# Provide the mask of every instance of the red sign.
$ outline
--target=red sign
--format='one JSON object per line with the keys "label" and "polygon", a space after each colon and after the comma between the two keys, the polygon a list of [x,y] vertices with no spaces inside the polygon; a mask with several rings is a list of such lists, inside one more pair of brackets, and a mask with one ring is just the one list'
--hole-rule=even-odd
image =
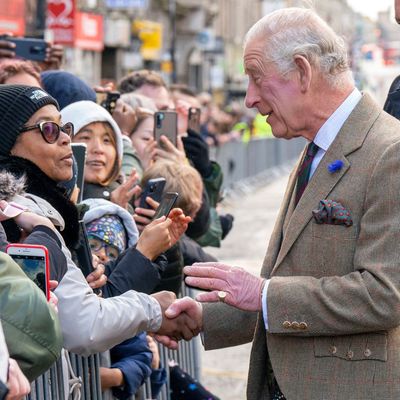
{"label": "red sign", "polygon": [[23,36],[25,33],[25,0],[0,0],[0,33],[10,33],[16,36]]}
{"label": "red sign", "polygon": [[98,51],[102,51],[104,47],[103,32],[103,17],[100,15],[92,14],[81,12],[75,12],[75,46],[82,49],[89,50]]}
{"label": "red sign", "polygon": [[74,27],[75,5],[75,0],[47,0],[47,28],[53,32],[55,43],[69,45],[73,45],[74,41]]}

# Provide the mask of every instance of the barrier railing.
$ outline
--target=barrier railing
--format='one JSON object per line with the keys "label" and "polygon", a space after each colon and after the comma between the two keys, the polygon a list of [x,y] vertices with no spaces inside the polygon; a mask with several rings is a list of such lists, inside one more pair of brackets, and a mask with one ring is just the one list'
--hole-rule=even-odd
{"label": "barrier railing", "polygon": [[210,154],[211,158],[218,162],[221,167],[224,174],[223,188],[229,188],[234,184],[249,177],[253,177],[272,168],[281,166],[297,158],[307,142],[301,138],[289,140],[285,140],[273,138],[264,138],[260,139],[253,139],[247,143],[237,142],[229,142],[217,147],[210,148]]}
{"label": "barrier railing", "polygon": [[[95,354],[88,357],[83,357],[75,354],[64,352],[65,357],[60,358],[49,370],[34,381],[31,386],[31,393],[26,399],[31,400],[103,400],[99,373],[100,361],[99,354]],[[196,379],[200,378],[200,366],[198,346],[198,338],[188,342],[180,341],[178,350],[173,351],[159,345],[160,359],[160,365],[166,369],[168,379],[157,399],[162,400],[170,400],[169,370],[168,366],[171,359],[179,364],[182,369]],[[140,389],[136,397],[132,396],[131,400],[146,400],[153,399],[150,382],[149,378]],[[192,297],[192,289],[188,288],[183,283],[182,288],[182,296],[187,296]]]}

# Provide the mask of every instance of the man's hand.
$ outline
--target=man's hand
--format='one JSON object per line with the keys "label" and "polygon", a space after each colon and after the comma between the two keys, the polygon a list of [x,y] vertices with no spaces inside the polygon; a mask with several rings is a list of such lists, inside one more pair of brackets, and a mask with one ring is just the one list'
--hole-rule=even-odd
{"label": "man's hand", "polygon": [[[184,297],[184,298],[177,300],[170,305],[165,313],[166,318],[175,319],[179,317],[185,316],[186,320],[190,320],[190,328],[192,336],[188,338],[185,338],[186,341],[197,335],[202,331],[202,325],[203,311],[201,303],[194,300],[189,297]],[[172,337],[166,333],[162,334],[159,332],[153,337],[159,342],[165,346],[169,348],[176,349],[178,345],[176,338]]]}
{"label": "man's hand", "polygon": [[196,263],[191,266],[186,266],[183,271],[186,276],[185,281],[188,285],[213,291],[207,293],[203,293],[196,296],[196,299],[203,302],[214,302],[219,301],[218,292],[222,291],[226,293],[224,302],[237,308],[247,311],[260,311],[262,307],[261,297],[265,279],[253,275],[238,267],[231,267],[221,263],[210,262],[206,263]]}
{"label": "man's hand", "polygon": [[136,112],[129,104],[125,103],[122,99],[118,99],[112,116],[121,130],[124,135],[130,136],[137,123],[137,116]]}
{"label": "man's hand", "polygon": [[10,358],[9,361],[9,368],[7,385],[9,390],[6,400],[19,400],[30,393],[31,388],[28,380],[23,373],[15,360]]}
{"label": "man's hand", "polygon": [[156,151],[156,158],[160,158],[172,161],[179,163],[186,163],[186,156],[182,141],[182,140],[178,135],[177,140],[177,144],[176,148],[173,144],[166,136],[163,135],[159,138],[162,144],[162,148],[160,147],[156,148],[155,153]]}
{"label": "man's hand", "polygon": [[[151,295],[159,302],[161,307],[163,318],[162,324],[158,332],[156,332],[157,338],[168,337],[173,349],[177,347],[177,341],[182,339],[189,340],[196,336],[200,331],[198,320],[193,319],[192,317],[184,312],[179,313],[179,309],[167,314],[165,312],[176,299],[175,293],[163,291]],[[193,312],[193,305],[185,307]]]}
{"label": "man's hand", "polygon": [[210,176],[212,172],[212,164],[209,157],[209,146],[200,135],[200,134],[188,128],[188,136],[182,138],[183,143],[185,152],[190,161],[194,164],[193,165],[203,178],[206,178]]}

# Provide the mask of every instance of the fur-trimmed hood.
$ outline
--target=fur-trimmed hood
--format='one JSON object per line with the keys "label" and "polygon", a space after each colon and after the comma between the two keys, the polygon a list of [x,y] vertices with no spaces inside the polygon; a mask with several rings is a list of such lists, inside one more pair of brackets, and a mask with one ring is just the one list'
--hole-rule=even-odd
{"label": "fur-trimmed hood", "polygon": [[[26,159],[14,156],[0,156],[0,185],[3,178],[4,187],[1,187],[0,194],[5,199],[14,197],[24,186],[26,192],[39,197],[47,201],[61,215],[65,222],[65,228],[60,232],[68,248],[74,248],[79,240],[79,234],[78,211],[75,205],[65,197],[65,190],[57,186],[57,183],[50,178],[32,162]],[[13,221],[6,221],[5,228],[8,236],[11,240],[15,240],[18,228]],[[11,186],[15,184],[14,188]]]}

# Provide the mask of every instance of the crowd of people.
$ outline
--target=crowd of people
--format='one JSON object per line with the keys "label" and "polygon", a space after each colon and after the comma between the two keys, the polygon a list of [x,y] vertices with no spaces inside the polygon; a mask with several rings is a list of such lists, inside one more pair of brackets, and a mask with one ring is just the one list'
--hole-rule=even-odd
{"label": "crowd of people", "polygon": [[[219,246],[232,227],[233,215],[219,215],[217,209],[223,177],[220,166],[210,159],[207,128],[208,119],[203,119],[201,132],[188,128],[188,111],[190,107],[202,108],[199,98],[184,85],[167,86],[158,72],[147,70],[134,71],[119,82],[117,87],[99,87],[95,90],[76,76],[60,69],[51,69],[61,54],[57,45],[52,59],[50,46],[48,64],[13,58],[12,52],[1,53],[0,64],[0,173],[1,265],[1,320],[5,341],[1,342],[0,379],[9,389],[8,399],[16,399],[29,392],[29,383],[45,371],[60,357],[66,360],[68,351],[83,355],[101,352],[100,378],[104,398],[128,399],[135,394],[146,379],[150,378],[153,398],[157,396],[169,375],[175,398],[203,399],[216,398],[171,361],[172,365],[161,365],[157,347],[151,334],[167,335],[178,339],[191,337],[196,330],[188,317],[182,316],[175,320],[166,318],[163,311],[180,295],[184,266],[198,261],[216,261],[202,247]],[[42,292],[31,282],[5,252],[8,242],[46,246],[49,253],[51,293],[49,307]],[[161,200],[144,196],[146,185],[154,178],[165,178],[163,193],[175,192],[179,195],[173,209],[161,218],[153,218]],[[177,143],[162,135],[158,143],[154,137],[155,112],[175,110],[177,114]],[[86,145],[86,158],[83,166],[73,154],[72,147],[75,143]],[[99,101],[116,89],[120,93],[112,109]],[[185,382],[193,387],[187,397],[181,397]],[[69,377],[64,376],[65,398],[69,396]],[[79,176],[83,170],[83,186],[79,188]]]}
{"label": "crowd of people", "polygon": [[[308,142],[291,175],[260,275],[255,277],[244,269],[222,264],[204,250],[204,246],[219,246],[232,227],[233,216],[218,214],[222,176],[221,167],[210,159],[208,148],[234,136],[251,138],[258,118],[249,126],[235,102],[225,109],[213,107],[208,94],[197,95],[184,85],[167,86],[159,74],[146,70],[133,71],[118,82],[119,98],[98,105],[96,91],[74,75],[61,70],[40,70],[47,66],[13,58],[12,48],[0,41],[0,222],[0,320],[0,397],[13,400],[29,392],[29,384],[59,358],[67,360],[68,351],[84,355],[102,352],[100,375],[104,397],[124,399],[134,394],[149,376],[155,397],[165,382],[167,365],[161,365],[154,339],[173,349],[181,339],[188,340],[202,332],[206,350],[252,342],[247,395],[249,400],[346,399],[398,399],[400,395],[400,280],[397,241],[400,221],[399,122],[355,86],[343,40],[312,10],[288,7],[266,15],[249,29],[244,41],[244,67],[249,80],[245,103],[267,119],[275,137],[286,139],[304,137]],[[8,242],[46,246],[50,261],[49,300],[6,253]],[[172,399],[212,399],[216,398],[171,361],[169,374]],[[160,120],[154,117],[175,109],[177,120],[177,137],[153,137]],[[163,201],[146,194],[156,179],[177,202],[163,216],[155,218]],[[391,87],[385,110],[398,117],[398,78]],[[207,290],[195,298],[178,299],[184,275],[186,284]],[[74,143],[86,146],[85,169],[73,155]],[[203,110],[198,129],[193,129],[188,117],[192,108]],[[49,49],[47,64],[55,67],[59,48]],[[111,95],[115,88],[103,87],[97,93]],[[400,22],[400,0],[396,0],[396,17]],[[69,395],[66,375],[65,398]],[[83,187],[79,182],[83,170]]]}

